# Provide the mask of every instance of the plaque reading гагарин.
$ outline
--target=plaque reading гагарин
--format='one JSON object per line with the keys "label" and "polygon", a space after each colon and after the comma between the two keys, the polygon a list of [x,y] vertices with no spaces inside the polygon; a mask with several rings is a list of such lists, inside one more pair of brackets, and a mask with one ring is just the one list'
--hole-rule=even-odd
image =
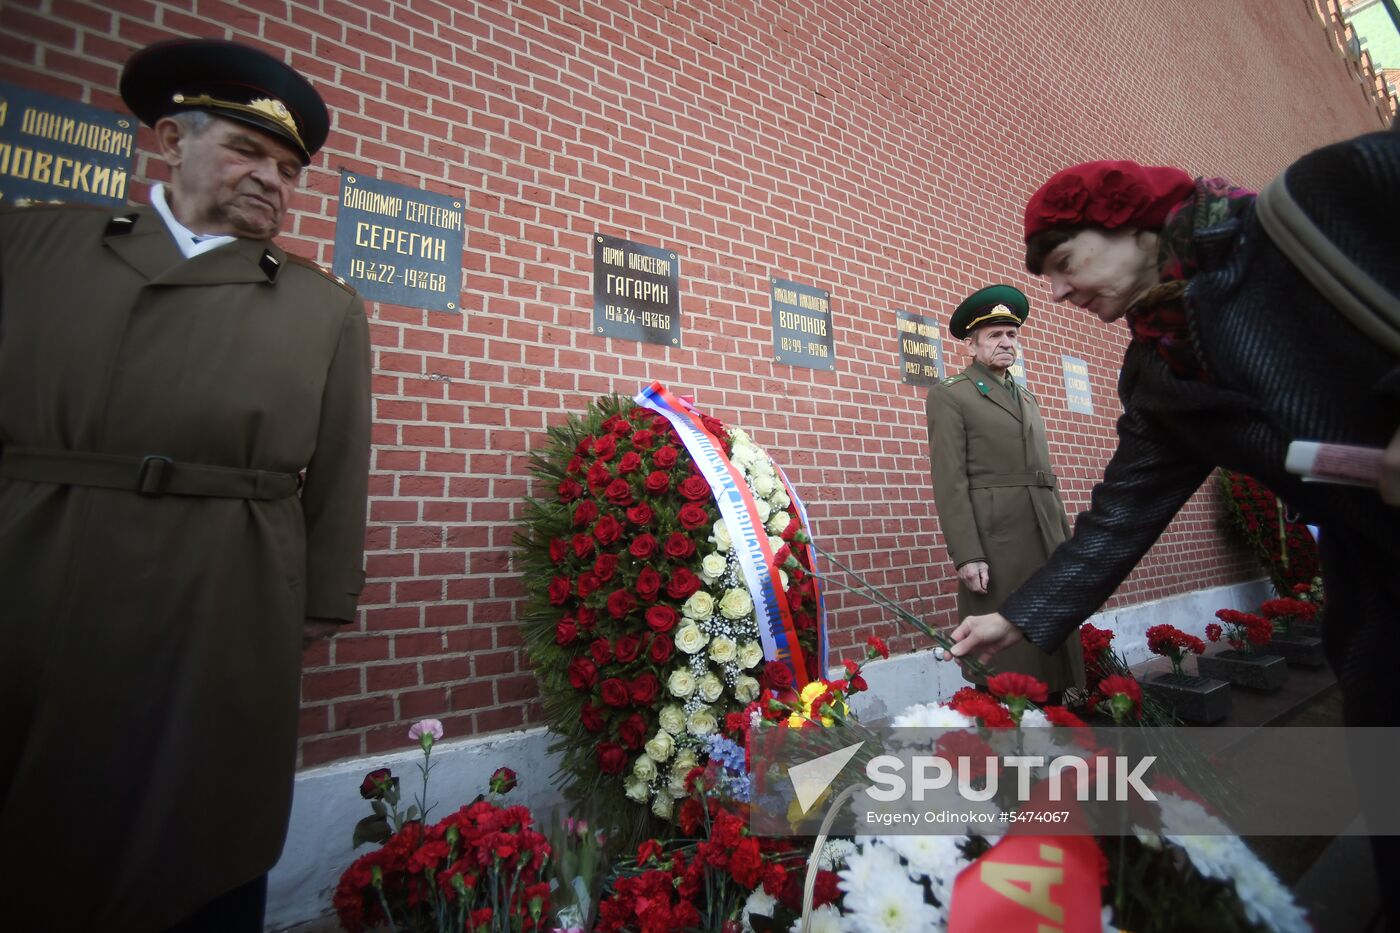
{"label": "plaque reading \u0433\u0430\u0433\u0430\u0440\u0438\u043d", "polygon": [[594,297],[593,330],[596,334],[646,343],[679,346],[681,334],[679,306],[679,272],[677,254],[665,249],[601,234],[594,234]]}
{"label": "plaque reading \u0433\u0430\u0433\u0430\u0440\u0438\u043d", "polygon": [[464,227],[463,200],[342,171],[339,209],[336,220],[335,274],[347,281],[368,300],[439,311],[459,312]]}
{"label": "plaque reading \u0433\u0430\u0433\u0430\u0440\u0438\u043d", "polygon": [[126,203],[129,172],[137,124],[133,117],[0,82],[0,203],[8,206],[25,200],[93,203],[118,207]]}
{"label": "plaque reading \u0433\u0430\u0433\u0430\u0440\u0438\u043d", "polygon": [[834,352],[829,295],[827,291],[776,278],[771,283],[771,302],[774,357],[775,362],[811,368],[830,370],[834,368]]}
{"label": "plaque reading \u0433\u0430\u0433\u0430\u0440\u0438\u043d", "polygon": [[897,311],[899,351],[902,383],[931,387],[944,377],[944,365],[941,347],[941,329],[934,319],[910,312]]}

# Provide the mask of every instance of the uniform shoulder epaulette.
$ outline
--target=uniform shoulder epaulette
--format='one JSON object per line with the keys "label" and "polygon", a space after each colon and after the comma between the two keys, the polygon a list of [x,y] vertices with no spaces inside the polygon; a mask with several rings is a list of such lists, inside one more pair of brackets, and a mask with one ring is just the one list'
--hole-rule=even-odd
{"label": "uniform shoulder epaulette", "polygon": [[950,386],[958,382],[967,380],[969,378],[964,374],[959,374],[943,379],[940,384],[944,386]]}
{"label": "uniform shoulder epaulette", "polygon": [[294,265],[313,270],[321,276],[339,287],[352,294],[357,294],[356,290],[341,277],[336,275],[317,263],[304,257],[288,252],[286,256],[288,262]]}

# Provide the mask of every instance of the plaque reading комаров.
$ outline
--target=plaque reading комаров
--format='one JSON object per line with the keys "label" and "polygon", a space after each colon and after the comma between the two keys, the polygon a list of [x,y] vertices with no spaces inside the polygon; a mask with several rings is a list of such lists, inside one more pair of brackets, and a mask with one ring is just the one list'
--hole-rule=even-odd
{"label": "plaque reading \u043a\u043e\u043c\u0430\u0440\u043e\u0432", "polygon": [[832,331],[829,292],[789,281],[775,278],[771,283],[771,303],[774,358],[776,362],[811,368],[830,370],[834,368],[834,347]]}
{"label": "plaque reading \u043a\u043e\u043c\u0430\u0440\u043e\u0432", "polygon": [[902,383],[924,386],[932,386],[944,378],[944,364],[941,346],[941,328],[935,320],[912,312],[896,311],[898,322],[898,336]]}
{"label": "plaque reading \u043a\u043e\u043c\u0430\u0440\u043e\u0432", "polygon": [[593,329],[596,334],[646,343],[679,346],[681,334],[679,306],[679,267],[676,253],[665,249],[601,234],[594,234],[594,300]]}
{"label": "plaque reading \u043a\u043e\u043c\u0430\u0440\u043e\u0432", "polygon": [[459,312],[464,234],[463,200],[349,172],[342,172],[333,271],[358,290],[365,299],[430,310]]}
{"label": "plaque reading \u043a\u043e\u043c\u0430\u0440\u043e\u0432", "polygon": [[0,82],[0,204],[9,206],[23,200],[73,202],[120,206],[127,202],[127,188],[136,130],[136,120],[131,116]]}

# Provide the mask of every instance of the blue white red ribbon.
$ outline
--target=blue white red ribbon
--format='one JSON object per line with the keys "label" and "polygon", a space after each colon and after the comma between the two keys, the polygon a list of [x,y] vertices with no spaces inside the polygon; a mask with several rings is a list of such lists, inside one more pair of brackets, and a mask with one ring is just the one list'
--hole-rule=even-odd
{"label": "blue white red ribbon", "polygon": [[756,622],[765,659],[784,663],[792,672],[795,685],[799,691],[809,680],[802,651],[765,528],[758,515],[757,505],[741,471],[730,462],[720,441],[706,429],[696,409],[672,395],[657,381],[634,397],[635,403],[665,416],[675,429],[710,487],[728,531],[744,579],[753,601]]}
{"label": "blue white red ribbon", "polygon": [[[828,645],[826,634],[826,624],[824,600],[819,584],[820,576],[815,547],[808,546],[806,550],[808,562],[808,573],[812,580],[812,595],[814,596],[819,668],[823,675],[829,670]],[[774,464],[779,478],[785,491],[797,510],[801,525],[810,538],[814,536],[812,526],[804,505],[780,465]]]}

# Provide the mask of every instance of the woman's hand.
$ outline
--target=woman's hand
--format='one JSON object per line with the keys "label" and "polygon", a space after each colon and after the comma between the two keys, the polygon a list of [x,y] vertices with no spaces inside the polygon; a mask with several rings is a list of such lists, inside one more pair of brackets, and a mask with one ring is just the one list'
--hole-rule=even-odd
{"label": "woman's hand", "polygon": [[973,654],[980,663],[987,664],[996,653],[1021,641],[1025,637],[1020,629],[999,613],[978,616],[968,616],[950,635],[955,643],[951,653],[952,659],[959,659]]}

